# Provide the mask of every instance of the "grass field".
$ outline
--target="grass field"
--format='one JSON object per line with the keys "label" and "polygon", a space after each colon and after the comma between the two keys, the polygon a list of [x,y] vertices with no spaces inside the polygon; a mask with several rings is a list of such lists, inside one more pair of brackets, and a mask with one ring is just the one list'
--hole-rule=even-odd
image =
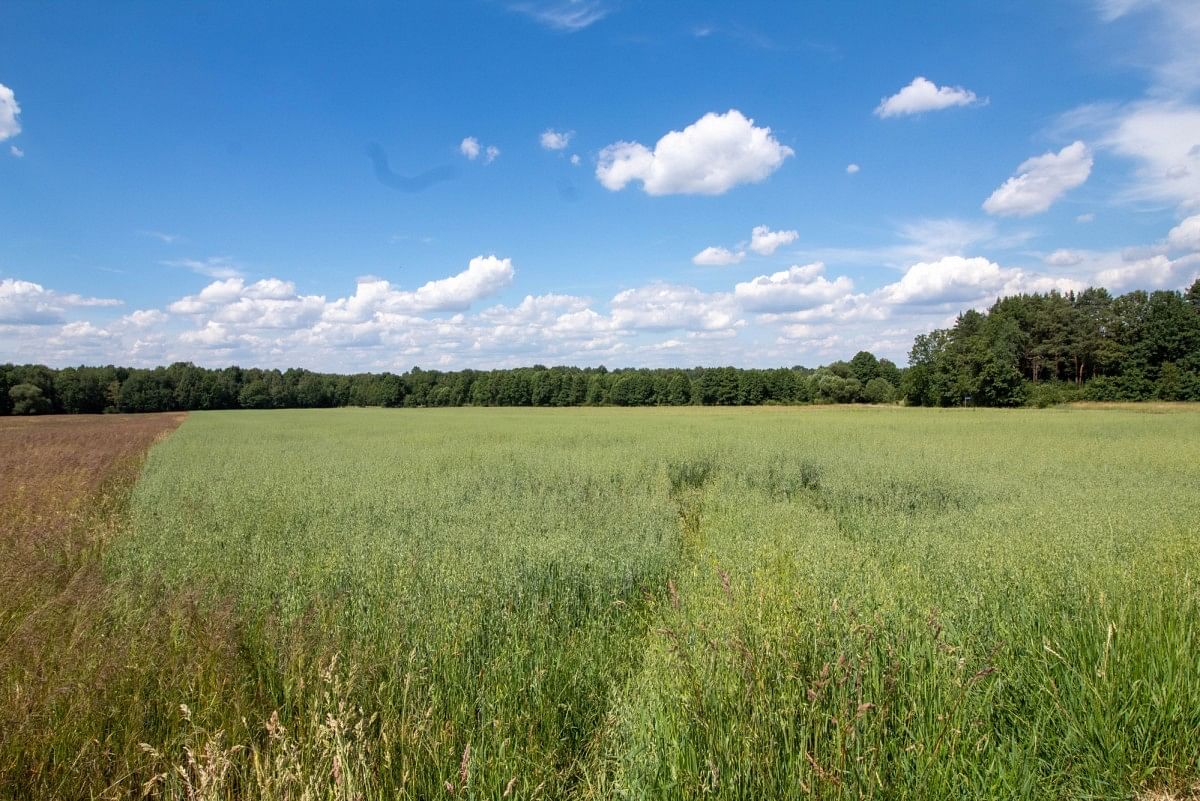
{"label": "grass field", "polygon": [[[0,783],[13,797],[326,798],[1123,798],[1188,792],[1200,768],[1200,410],[1151,415],[1136,408],[1017,411],[770,407],[753,409],[357,410],[196,413],[152,451],[121,515],[121,532],[96,551],[105,597],[77,642],[85,651],[123,646],[120,666],[80,654],[41,679],[62,689],[21,696],[31,671],[7,665],[4,706],[26,699],[22,728],[0,734]],[[47,655],[69,647],[52,638],[41,645]]]}

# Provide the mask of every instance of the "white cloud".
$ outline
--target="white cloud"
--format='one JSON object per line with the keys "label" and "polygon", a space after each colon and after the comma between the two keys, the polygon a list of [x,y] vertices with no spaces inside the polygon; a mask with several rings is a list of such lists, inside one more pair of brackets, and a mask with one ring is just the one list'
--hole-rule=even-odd
{"label": "white cloud", "polygon": [[337,321],[364,321],[381,312],[404,314],[432,311],[463,310],[469,308],[472,303],[493,294],[511,283],[514,274],[511,259],[492,256],[479,256],[471,259],[466,270],[451,277],[430,281],[413,291],[398,290],[384,279],[368,279],[359,281],[353,296],[332,301],[325,309],[323,319]]}
{"label": "white cloud", "polygon": [[470,160],[476,159],[479,155],[481,151],[481,147],[477,138],[473,137],[466,137],[461,142],[459,148],[460,152]]}
{"label": "white cloud", "polygon": [[24,158],[25,152],[21,148],[15,145],[10,145],[10,153],[13,157],[18,158]]}
{"label": "white cloud", "polygon": [[312,326],[320,321],[327,323],[369,323],[382,315],[411,315],[423,312],[459,311],[509,285],[513,274],[511,260],[489,256],[471,259],[467,269],[456,275],[431,281],[414,290],[397,289],[382,278],[361,278],[353,294],[327,303],[322,295],[297,295],[294,283],[270,277],[248,285],[241,277],[212,282],[197,294],[185,296],[168,307],[171,313],[193,315],[219,327],[204,334],[205,343],[232,326],[249,330],[268,329],[294,330]]}
{"label": "white cloud", "polygon": [[86,297],[71,293],[60,293],[33,282],[10,278],[0,280],[0,324],[25,325],[42,325],[58,323],[64,320],[67,308],[102,307],[122,305],[120,300]]}
{"label": "white cloud", "polygon": [[772,231],[765,225],[760,225],[752,229],[752,238],[749,246],[751,250],[760,255],[768,256],[773,254],[780,247],[794,242],[798,237],[798,232],[794,230]]}
{"label": "white cloud", "polygon": [[1177,288],[1189,279],[1194,279],[1200,266],[1200,255],[1193,254],[1172,260],[1162,253],[1105,269],[1096,275],[1097,284],[1115,291],[1122,291],[1137,288],[1149,289],[1168,288]]}
{"label": "white cloud", "polygon": [[1018,167],[1018,174],[1005,181],[983,204],[984,210],[993,215],[1010,216],[1028,216],[1046,211],[1057,200],[1068,191],[1084,183],[1090,174],[1093,163],[1092,153],[1082,141],[1076,141],[1056,153],[1050,152],[1028,159]]}
{"label": "white cloud", "polygon": [[596,0],[528,0],[508,5],[510,10],[527,16],[553,29],[572,32],[586,28],[602,19],[610,13],[610,9],[603,3]]}
{"label": "white cloud", "polygon": [[501,151],[497,146],[490,145],[485,148],[484,164],[491,164],[499,156]]}
{"label": "white cloud", "polygon": [[983,257],[966,258],[959,256],[948,256],[933,262],[920,262],[911,266],[899,281],[881,288],[878,293],[881,300],[892,305],[929,305],[973,303],[1024,292],[1044,292],[1052,289],[1067,290],[1085,288],[1081,282],[1068,278],[1052,278],[1030,274],[1018,269],[1005,268]]}
{"label": "white cloud", "polygon": [[60,337],[68,339],[84,339],[107,338],[113,336],[111,332],[98,327],[87,321],[75,321],[62,326],[59,332]]}
{"label": "white cloud", "polygon": [[574,135],[574,131],[559,132],[552,129],[548,129],[540,135],[539,140],[541,147],[548,150],[560,151],[566,149]]}
{"label": "white cloud", "polygon": [[1043,259],[1046,264],[1057,267],[1066,267],[1078,265],[1084,261],[1084,256],[1076,251],[1065,249],[1058,249],[1049,254]]}
{"label": "white cloud", "polygon": [[774,138],[769,127],[757,127],[737,110],[730,110],[724,114],[710,113],[680,131],[671,131],[658,140],[653,151],[637,142],[619,142],[602,149],[595,175],[604,188],[614,191],[622,189],[632,181],[641,181],[644,191],[651,195],[684,194],[719,195],[740,184],[760,182],[777,170],[794,151]]}
{"label": "white cloud", "polygon": [[1171,247],[1177,250],[1192,251],[1200,251],[1200,214],[1185,219],[1178,225],[1171,229],[1168,235],[1168,242]]}
{"label": "white cloud", "polygon": [[729,294],[719,293],[709,294],[690,286],[657,282],[646,286],[622,291],[615,296],[610,303],[612,320],[618,328],[667,330],[676,329],[699,330],[719,330],[733,327],[738,323],[737,310]]}
{"label": "white cloud", "polygon": [[571,164],[574,166],[579,166],[581,163],[581,157],[577,154],[572,154],[569,159]]}
{"label": "white cloud", "polygon": [[236,334],[233,330],[226,326],[209,320],[202,328],[196,330],[183,332],[179,338],[182,343],[212,349],[226,349],[235,347],[246,342],[245,338]]}
{"label": "white cloud", "polygon": [[882,118],[916,114],[959,106],[968,106],[979,102],[975,93],[962,87],[939,86],[919,75],[909,84],[890,97],[883,98],[874,111],[876,115]]}
{"label": "white cloud", "polygon": [[164,323],[168,320],[168,316],[160,310],[154,309],[147,309],[145,310],[136,310],[121,318],[122,321],[136,328],[146,328]]}
{"label": "white cloud", "polygon": [[774,273],[768,276],[758,276],[750,281],[736,284],[733,297],[748,311],[773,312],[795,311],[824,305],[851,293],[853,289],[853,282],[847,276],[840,276],[831,281],[823,276],[825,265],[819,262],[802,266],[793,266],[786,270]]}
{"label": "white cloud", "polygon": [[1075,222],[1082,224],[1092,223],[1095,219],[1095,214],[1090,212],[1076,215]]}
{"label": "white cloud", "polygon": [[860,166],[856,163],[849,163],[845,169],[846,173],[852,175],[857,174],[861,170]]}
{"label": "white cloud", "polygon": [[242,270],[227,257],[217,256],[202,260],[190,259],[181,259],[167,260],[160,263],[166,266],[180,267],[211,278],[223,279],[236,278],[242,276]]}
{"label": "white cloud", "polygon": [[[16,100],[13,90],[3,84],[0,84],[0,142],[18,135],[22,129],[19,118],[21,109]],[[19,148],[13,151],[13,155],[18,155]]]}
{"label": "white cloud", "polygon": [[739,263],[745,258],[745,251],[739,251],[735,252],[723,247],[709,246],[698,253],[692,258],[693,264],[704,266],[721,266]]}
{"label": "white cloud", "polygon": [[1107,132],[1102,136],[1101,145],[1137,163],[1136,182],[1130,192],[1135,199],[1148,199],[1178,203],[1186,207],[1200,207],[1200,106],[1172,102],[1152,101],[1133,105],[1118,112],[1115,118],[1110,118]]}

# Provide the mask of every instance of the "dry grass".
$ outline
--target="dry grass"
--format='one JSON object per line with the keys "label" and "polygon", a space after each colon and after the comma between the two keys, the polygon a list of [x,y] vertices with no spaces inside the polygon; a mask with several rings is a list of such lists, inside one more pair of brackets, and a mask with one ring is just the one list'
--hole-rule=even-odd
{"label": "dry grass", "polygon": [[[34,756],[36,732],[71,688],[85,681],[95,688],[121,664],[123,653],[103,643],[105,598],[99,551],[121,526],[125,503],[147,449],[182,423],[183,414],[162,415],[19,418],[0,418],[0,753]],[[8,774],[44,770],[27,758],[11,758],[0,765],[0,787]]]}
{"label": "dry grass", "polygon": [[1170,791],[1152,791],[1145,794],[1139,795],[1137,801],[1200,801],[1200,783],[1192,786],[1191,790],[1185,789],[1174,792]]}
{"label": "dry grass", "polygon": [[1200,408],[1200,404],[1192,402],[1144,401],[1133,402],[1113,401],[1077,401],[1065,404],[1065,408],[1088,410],[1119,410],[1158,414],[1165,413],[1194,412]]}

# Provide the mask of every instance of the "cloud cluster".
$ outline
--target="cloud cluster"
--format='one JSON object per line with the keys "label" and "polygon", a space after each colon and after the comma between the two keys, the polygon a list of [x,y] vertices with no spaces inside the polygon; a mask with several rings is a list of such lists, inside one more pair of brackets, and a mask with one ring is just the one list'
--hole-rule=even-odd
{"label": "cloud cluster", "polygon": [[[16,136],[20,133],[22,129],[18,118],[21,110],[16,100],[13,90],[3,84],[0,84],[0,142]],[[15,149],[12,154],[16,155],[19,149]]]}
{"label": "cloud cluster", "polygon": [[797,231],[793,230],[772,231],[767,225],[760,225],[753,228],[749,242],[742,242],[733,250],[720,246],[709,246],[692,257],[693,264],[704,266],[721,266],[739,263],[745,259],[747,250],[762,256],[772,256],[780,247],[794,242],[799,236]]}
{"label": "cloud cluster", "polygon": [[983,209],[990,214],[1002,216],[1030,216],[1048,210],[1052,204],[1070,190],[1083,184],[1089,176],[1093,165],[1093,154],[1082,141],[1076,141],[1057,152],[1049,152],[1026,160],[1018,167],[1017,174],[1009,178],[984,201]]}
{"label": "cloud cluster", "polygon": [[784,245],[790,244],[798,238],[798,232],[794,230],[771,231],[767,225],[759,225],[752,229],[752,235],[749,247],[751,251],[764,256],[773,255],[778,248]]}
{"label": "cloud cluster", "polygon": [[574,135],[574,131],[570,131],[560,132],[553,129],[548,129],[540,134],[539,141],[540,145],[544,149],[555,151],[560,151],[566,149]]}
{"label": "cloud cluster", "polygon": [[874,111],[875,115],[884,118],[911,115],[954,107],[974,105],[980,102],[975,93],[960,86],[939,86],[922,76],[918,76],[909,84],[890,97],[883,98]]}
{"label": "cloud cluster", "polygon": [[746,253],[740,250],[734,251],[727,248],[716,246],[708,246],[691,258],[693,263],[700,266],[724,266],[739,263],[744,260]]}
{"label": "cloud cluster", "polygon": [[1055,278],[1028,274],[1018,268],[1005,268],[983,257],[948,256],[933,262],[920,262],[911,266],[900,280],[879,290],[879,296],[889,304],[912,305],[972,304],[984,299],[994,299],[1001,296],[1030,292],[1081,290],[1086,287],[1080,282],[1070,278]]}
{"label": "cloud cluster", "polygon": [[755,278],[750,281],[735,284],[734,296],[745,310],[755,312],[776,312],[795,311],[817,307],[834,301],[851,293],[853,289],[853,280],[843,275],[831,281],[823,276],[825,265],[819,262],[802,266],[792,266],[786,270]]}
{"label": "cloud cluster", "polygon": [[[961,309],[988,307],[998,296],[1103,285],[1113,290],[1182,288],[1200,275],[1200,214],[1183,219],[1162,239],[1145,247],[1111,251],[1057,250],[1040,258],[1052,269],[1045,273],[968,253],[982,242],[995,241],[989,224],[974,226],[946,220],[919,221],[901,229],[902,236],[924,240],[920,245],[897,245],[897,251],[924,252],[935,245],[963,250],[909,261],[895,280],[863,289],[848,275],[829,275],[824,262],[814,261],[709,289],[656,280],[620,290],[604,302],[567,294],[526,295],[516,304],[495,303],[496,297],[514,283],[513,261],[490,254],[471,259],[462,271],[409,288],[375,277],[359,278],[351,293],[338,297],[301,293],[293,282],[274,277],[252,280],[240,275],[216,279],[160,309],[138,309],[118,317],[108,309],[120,301],[60,292],[17,278],[0,280],[0,360],[149,364],[188,360],[214,365],[234,363],[341,370],[406,369],[414,364],[452,368],[547,363],[642,365],[655,364],[793,364],[843,358],[862,348],[902,361],[915,334],[948,324]],[[742,258],[759,251],[775,251],[790,234],[759,225],[737,252],[726,250],[721,258]]]}
{"label": "cloud cluster", "polygon": [[473,161],[483,155],[483,162],[485,165],[493,162],[500,154],[499,148],[493,145],[488,145],[486,148],[482,147],[478,139],[472,136],[468,136],[461,141],[459,148],[460,152],[469,160]]}
{"label": "cloud cluster", "polygon": [[1186,218],[1171,230],[1168,235],[1168,242],[1171,248],[1184,251],[1200,251],[1200,214]]}
{"label": "cloud cluster", "polygon": [[637,142],[618,142],[604,148],[600,153],[595,175],[600,183],[610,191],[619,191],[633,181],[640,181],[645,192],[650,195],[688,194],[719,195],[740,184],[760,182],[777,170],[794,151],[773,137],[770,127],[758,127],[738,110],[733,109],[723,114],[709,113],[680,131],[671,131],[659,139],[653,150]]}
{"label": "cloud cluster", "polygon": [[74,308],[114,306],[122,305],[120,300],[86,297],[71,293],[61,293],[48,289],[37,283],[17,279],[8,278],[0,280],[0,324],[19,325],[47,325],[64,322],[67,309]]}

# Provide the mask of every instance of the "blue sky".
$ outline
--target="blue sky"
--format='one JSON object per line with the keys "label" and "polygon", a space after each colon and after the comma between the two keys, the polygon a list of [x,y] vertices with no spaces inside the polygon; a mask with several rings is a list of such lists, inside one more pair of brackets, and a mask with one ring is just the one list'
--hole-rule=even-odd
{"label": "blue sky", "polygon": [[306,4],[17,3],[0,9],[0,360],[148,365],[176,361],[343,370],[485,367],[539,363],[622,366],[819,364],[867,349],[902,362],[914,336],[1007,293],[1104,285],[1114,290],[1186,287],[1200,270],[1200,5],[1188,0],[896,4],[642,3],[595,0]]}

